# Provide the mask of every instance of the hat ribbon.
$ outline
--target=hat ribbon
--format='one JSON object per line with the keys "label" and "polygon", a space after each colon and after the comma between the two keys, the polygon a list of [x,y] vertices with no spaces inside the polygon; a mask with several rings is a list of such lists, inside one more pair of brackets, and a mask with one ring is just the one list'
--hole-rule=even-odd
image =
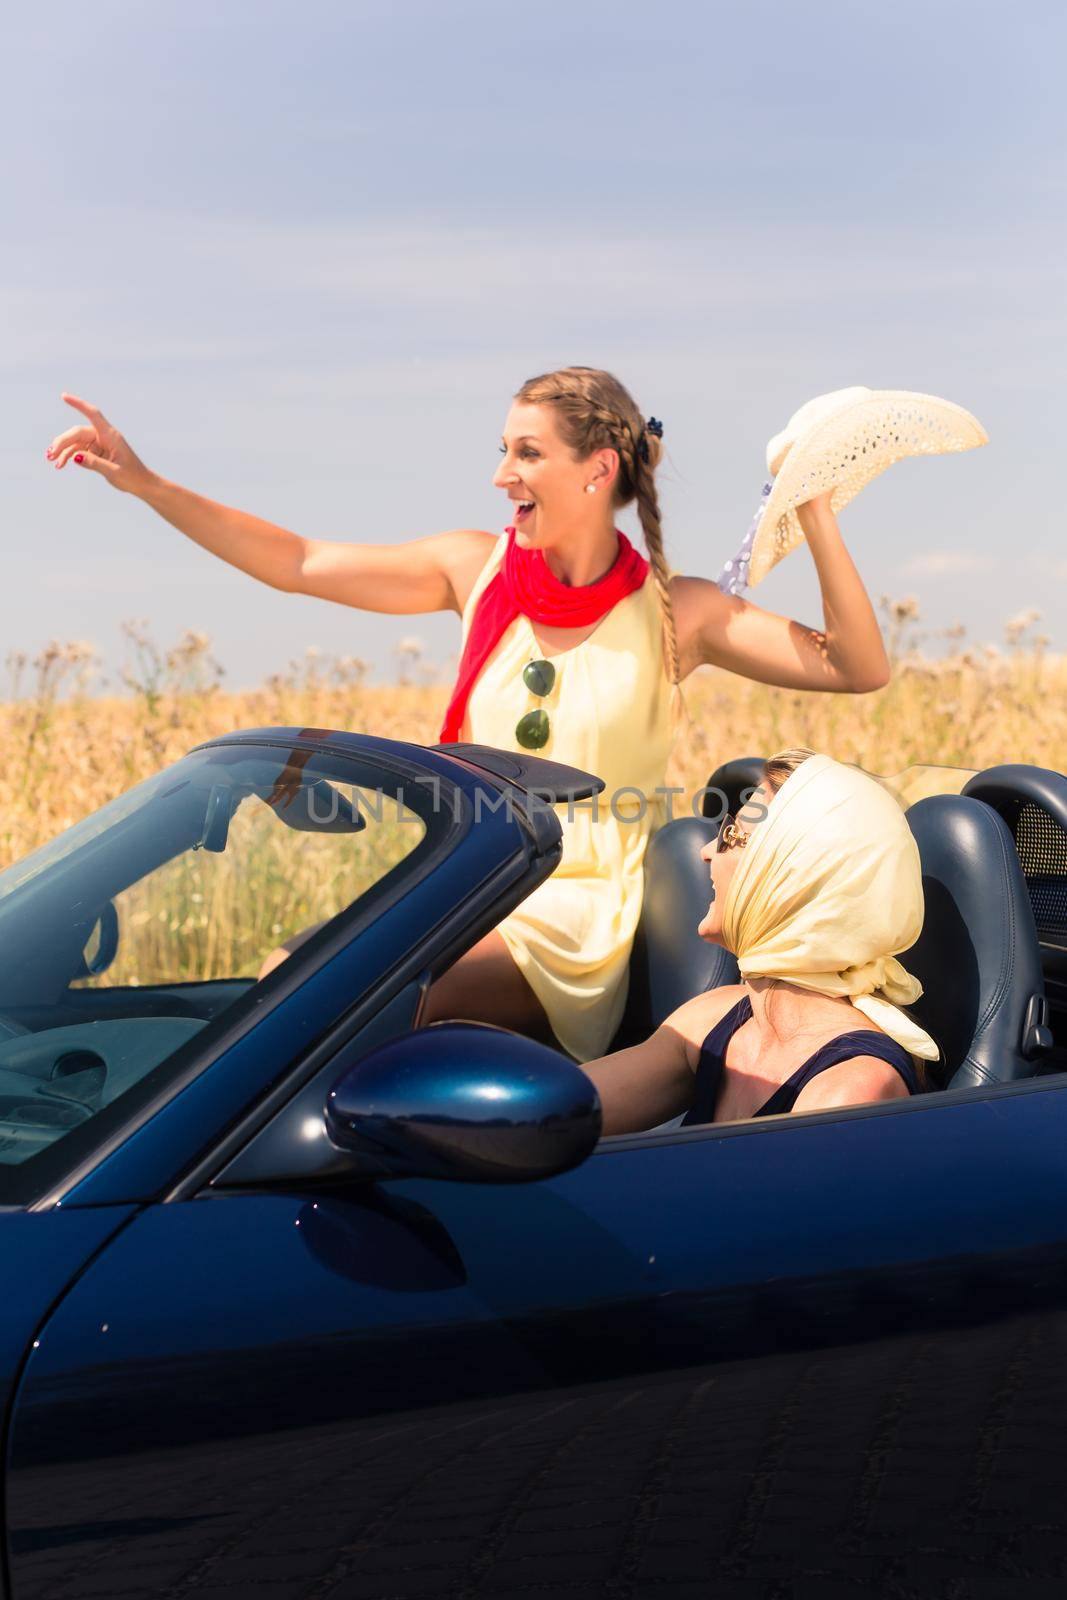
{"label": "hat ribbon", "polygon": [[723,592],[737,596],[748,586],[750,562],[754,540],[765,510],[773,485],[773,479],[764,482],[758,507],[741,544],[735,555],[726,562],[716,582]]}

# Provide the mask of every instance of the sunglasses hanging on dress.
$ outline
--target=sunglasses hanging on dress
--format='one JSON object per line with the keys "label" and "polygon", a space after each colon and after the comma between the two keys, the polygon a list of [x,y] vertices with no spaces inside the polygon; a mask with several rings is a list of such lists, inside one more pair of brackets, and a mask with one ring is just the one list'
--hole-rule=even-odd
{"label": "sunglasses hanging on dress", "polygon": [[[540,750],[547,744],[551,731],[548,711],[539,707],[523,715],[516,724],[515,737],[521,747],[528,750]],[[546,659],[531,660],[523,670],[523,680],[526,687],[534,696],[545,697],[551,693],[556,681],[556,668]]]}

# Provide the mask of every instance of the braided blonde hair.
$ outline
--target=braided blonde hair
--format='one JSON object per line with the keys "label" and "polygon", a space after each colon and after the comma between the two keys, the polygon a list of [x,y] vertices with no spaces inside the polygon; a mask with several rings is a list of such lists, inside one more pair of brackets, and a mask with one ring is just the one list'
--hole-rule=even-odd
{"label": "braided blonde hair", "polygon": [[525,381],[515,397],[519,402],[552,406],[563,441],[583,460],[602,447],[614,449],[619,455],[619,471],[615,487],[615,505],[620,508],[635,500],[661,611],[670,681],[677,685],[680,674],[676,626],[670,597],[668,569],[664,553],[659,505],[654,474],[661,455],[660,438],[646,430],[644,420],[630,394],[616,378],[605,371],[584,367],[569,367]]}

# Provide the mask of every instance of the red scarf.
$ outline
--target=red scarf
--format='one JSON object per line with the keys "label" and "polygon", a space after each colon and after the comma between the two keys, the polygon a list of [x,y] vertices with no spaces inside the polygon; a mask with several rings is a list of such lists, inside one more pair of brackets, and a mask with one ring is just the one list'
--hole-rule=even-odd
{"label": "red scarf", "polygon": [[587,628],[643,584],[649,566],[623,533],[617,531],[619,546],[617,557],[608,572],[594,583],[580,586],[567,585],[553,574],[541,549],[529,550],[517,546],[514,527],[507,529],[508,546],[502,566],[486,586],[478,602],[462,654],[457,679],[440,734],[440,743],[458,742],[469,698],[484,664],[510,624],[520,614],[541,625],[565,628]]}

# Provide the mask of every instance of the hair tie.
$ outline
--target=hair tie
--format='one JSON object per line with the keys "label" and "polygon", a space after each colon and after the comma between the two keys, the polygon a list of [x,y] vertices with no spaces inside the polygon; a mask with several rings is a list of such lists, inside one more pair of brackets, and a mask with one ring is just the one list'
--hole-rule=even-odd
{"label": "hair tie", "polygon": [[657,439],[661,439],[663,435],[663,423],[651,415],[644,424],[637,441],[637,448],[643,462],[649,464],[650,456],[647,439],[648,434],[654,435]]}

